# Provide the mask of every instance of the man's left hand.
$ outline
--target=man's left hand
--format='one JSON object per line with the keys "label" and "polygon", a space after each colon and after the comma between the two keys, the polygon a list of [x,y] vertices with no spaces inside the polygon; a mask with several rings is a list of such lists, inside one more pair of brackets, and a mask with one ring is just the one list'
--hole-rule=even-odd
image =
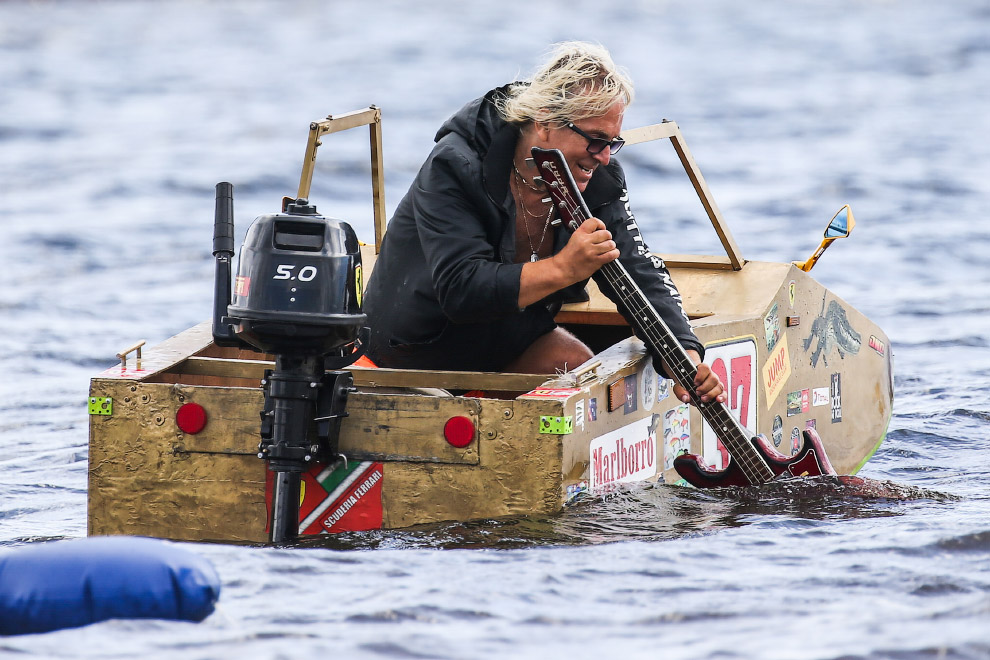
{"label": "man's left hand", "polygon": [[[688,355],[697,366],[697,371],[694,381],[694,388],[701,401],[708,402],[716,400],[723,403],[727,400],[723,385],[718,377],[707,364],[701,362],[699,353],[693,350],[685,350]],[[675,398],[689,404],[691,400],[689,393],[679,385],[675,384],[673,390]]]}

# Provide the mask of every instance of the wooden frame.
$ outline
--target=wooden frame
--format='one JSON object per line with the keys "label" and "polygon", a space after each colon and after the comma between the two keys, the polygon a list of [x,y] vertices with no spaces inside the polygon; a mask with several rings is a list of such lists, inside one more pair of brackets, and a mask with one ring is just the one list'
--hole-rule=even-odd
{"label": "wooden frame", "polygon": [[373,105],[365,109],[351,112],[336,116],[328,115],[325,120],[311,123],[297,195],[297,198],[308,198],[310,194],[317,150],[321,145],[320,138],[325,135],[365,125],[369,125],[373,205],[375,233],[375,254],[379,254],[387,220],[385,216],[384,171],[382,151],[381,110]]}
{"label": "wooden frame", "polygon": [[663,123],[622,131],[622,136],[628,145],[636,144],[661,139],[669,138],[726,252],[729,261],[712,256],[674,255],[661,255],[669,267],[729,268],[740,271],[745,262],[740,250],[727,226],[706,182],[683,138],[676,122],[663,119]]}

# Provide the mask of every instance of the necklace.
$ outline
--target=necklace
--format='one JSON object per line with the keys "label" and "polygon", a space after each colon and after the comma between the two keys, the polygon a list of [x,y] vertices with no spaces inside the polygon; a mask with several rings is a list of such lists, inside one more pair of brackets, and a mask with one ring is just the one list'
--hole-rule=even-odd
{"label": "necklace", "polygon": [[545,192],[545,188],[529,182],[522,174],[513,161],[513,167],[514,173],[518,180],[522,182],[526,187],[533,191],[541,194]]}
{"label": "necklace", "polygon": [[[548,229],[550,225],[554,209],[554,205],[550,203],[545,220],[539,243],[534,247],[528,221],[524,221],[527,236],[527,240],[531,251],[530,262],[535,262],[539,260],[538,252],[542,248]],[[541,218],[541,215],[532,213],[525,204],[517,182],[516,187],[517,202],[524,214],[535,219]],[[517,175],[522,178],[517,169]]]}

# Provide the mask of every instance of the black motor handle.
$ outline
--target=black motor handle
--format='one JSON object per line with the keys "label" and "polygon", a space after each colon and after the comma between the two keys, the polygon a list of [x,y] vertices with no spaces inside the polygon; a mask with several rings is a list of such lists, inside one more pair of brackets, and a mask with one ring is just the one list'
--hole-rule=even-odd
{"label": "black motor handle", "polygon": [[223,254],[229,257],[234,255],[233,189],[232,183],[227,182],[221,182],[216,185],[216,201],[213,246],[213,255]]}
{"label": "black motor handle", "polygon": [[236,338],[232,327],[224,321],[231,298],[232,261],[234,254],[233,185],[228,182],[221,182],[216,185],[216,200],[214,226],[213,253],[216,262],[213,317],[212,321],[214,341],[221,346],[240,346],[241,342]]}

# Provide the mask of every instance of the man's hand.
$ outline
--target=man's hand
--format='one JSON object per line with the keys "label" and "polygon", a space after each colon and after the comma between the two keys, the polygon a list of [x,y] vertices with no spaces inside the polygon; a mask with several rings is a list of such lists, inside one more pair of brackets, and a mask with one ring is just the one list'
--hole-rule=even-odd
{"label": "man's hand", "polygon": [[618,258],[620,253],[604,223],[596,218],[588,218],[578,229],[573,232],[566,245],[557,255],[550,259],[556,262],[570,284],[588,278],[604,265]]}
{"label": "man's hand", "polygon": [[564,248],[554,256],[531,263],[524,263],[522,268],[518,303],[520,308],[528,306],[561,289],[590,277],[602,266],[618,258],[620,253],[604,223],[596,218],[589,218],[572,234]]}
{"label": "man's hand", "polygon": [[[710,366],[700,361],[700,356],[696,351],[688,349],[686,353],[697,366],[697,372],[694,381],[694,389],[704,403],[716,400],[725,404],[727,398],[723,386],[717,374],[711,371]],[[690,394],[680,385],[675,384],[673,390],[675,397],[682,402],[691,403]]]}

